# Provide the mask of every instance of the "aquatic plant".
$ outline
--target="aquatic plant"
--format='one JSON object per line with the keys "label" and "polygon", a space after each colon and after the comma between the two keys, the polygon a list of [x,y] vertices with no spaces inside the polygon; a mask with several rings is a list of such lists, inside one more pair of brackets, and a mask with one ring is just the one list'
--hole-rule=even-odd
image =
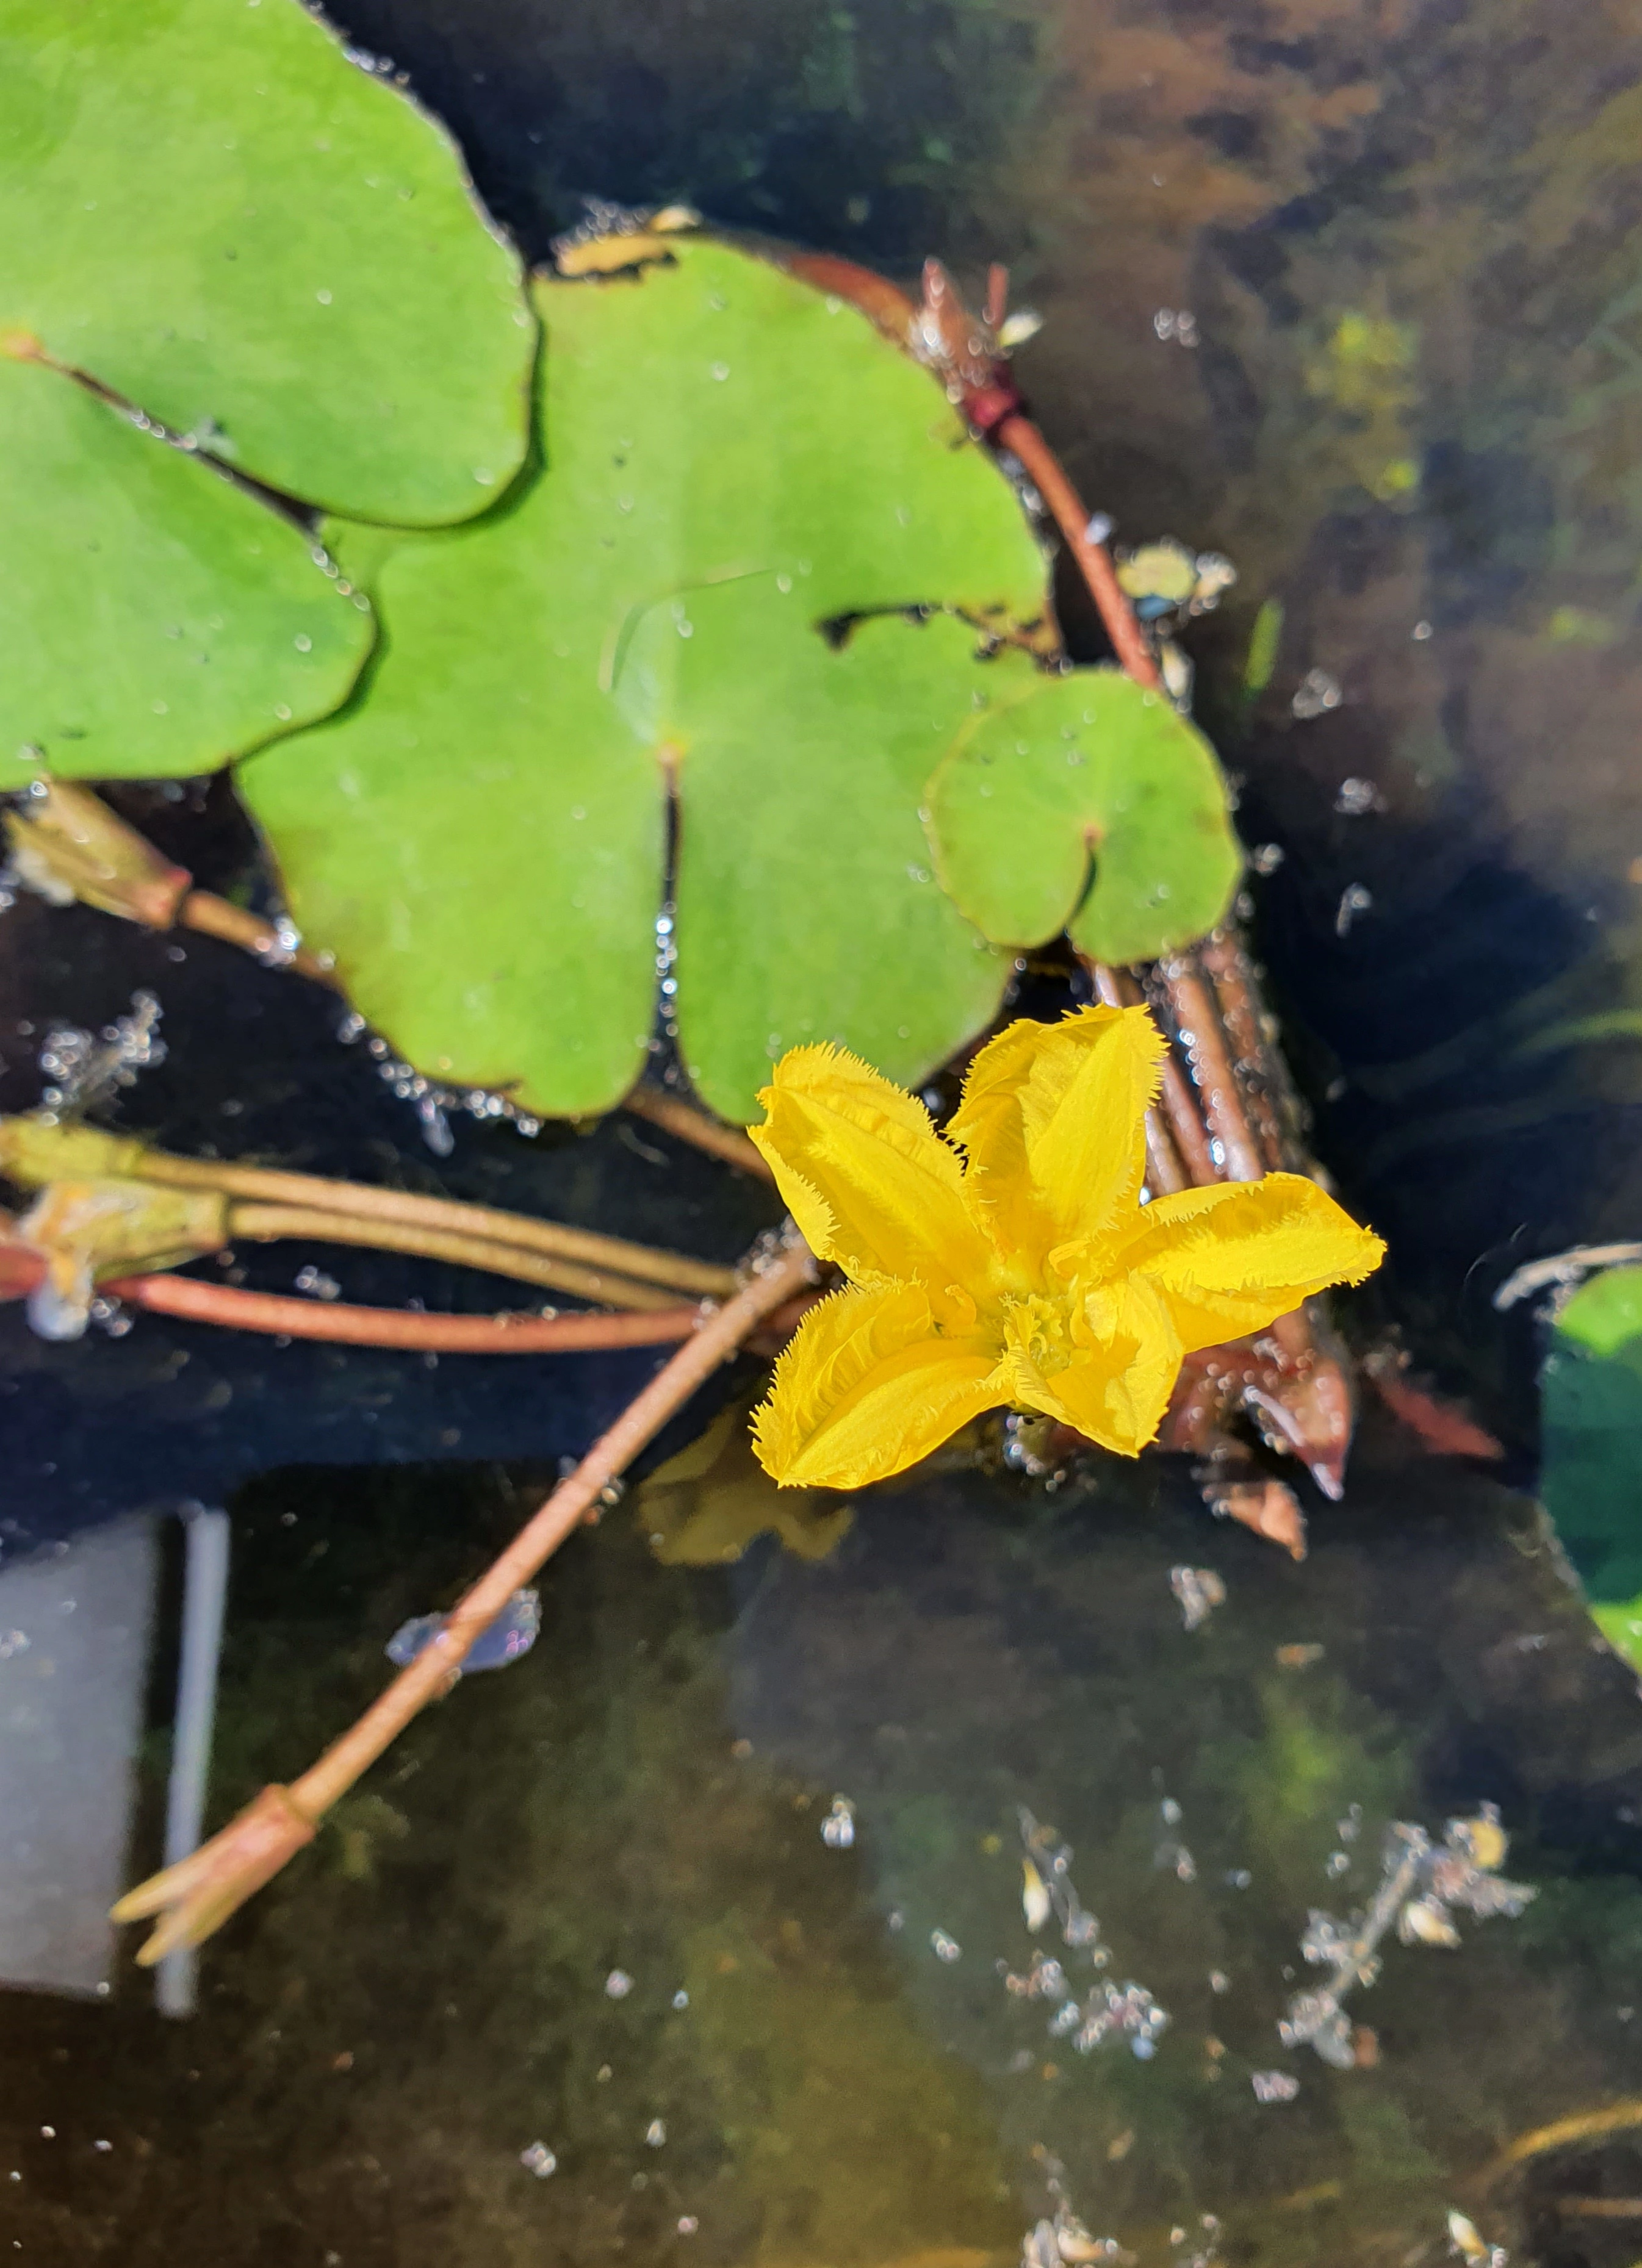
{"label": "aquatic plant", "polygon": [[811,1310],[778,1364],[772,1395],[754,1418],[758,1454],[779,1481],[856,1488],[916,1462],[971,1418],[1001,1404],[1038,1410],[1107,1447],[1132,1455],[1155,1437],[1187,1352],[1254,1332],[1330,1284],[1362,1281],[1384,1252],[1313,1181],[1290,1174],[1154,1197],[1143,1206],[1146,1113],[1158,1086],[1162,1038],[1143,1009],[1087,1008],[1056,1025],[1011,1023],[975,1057],[943,1142],[921,1104],[854,1057],[822,1046],[784,1057],[764,1095],[769,1118],[752,1131],[795,1219],[818,1256],[841,1267],[851,1285]]}

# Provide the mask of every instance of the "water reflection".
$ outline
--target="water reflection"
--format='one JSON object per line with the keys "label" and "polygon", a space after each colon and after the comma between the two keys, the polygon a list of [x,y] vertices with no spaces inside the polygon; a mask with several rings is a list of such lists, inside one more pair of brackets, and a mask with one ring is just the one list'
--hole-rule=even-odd
{"label": "water reflection", "polygon": [[[167,2028],[129,1971],[104,2006],[12,1999],[0,2086],[0,2156],[23,2174],[4,2209],[25,2247],[48,2259],[91,2215],[122,2259],[494,2260],[679,2256],[773,2264],[1011,2262],[1025,2232],[1061,2213],[1143,2259],[1439,2259],[1452,2205],[1508,2246],[1520,2242],[1522,2189],[1568,2163],[1569,2143],[1489,2176],[1515,2137],[1628,2097],[1642,1984],[1642,1727],[1631,1678],[1602,1651],[1527,1501],[1372,1428],[1355,1488],[1301,1566],[1202,1513],[1184,1473],[1106,1463],[1057,1492],[952,1471],[868,1499],[829,1558],[804,1560],[766,1539],[722,1572],[661,1564],[644,1498],[556,1565],[530,1656],[457,1690],[337,1812],[311,1851],[205,1954],[197,2021]],[[409,1605],[448,1594],[520,1508],[503,1480],[404,1473],[268,1482],[240,1504],[213,1816],[298,1765],[379,1683],[381,1636]],[[1463,1918],[1459,1948],[1387,1940],[1379,1980],[1354,1995],[1348,2069],[1283,2041],[1310,1911],[1367,1905],[1390,1822],[1441,1822],[1492,1802],[1511,1835],[1510,1871],[1539,1894],[1520,1918]],[[1079,2043],[1032,1979],[1034,1957],[1081,1964],[1069,1992],[1168,2012]],[[1228,1594],[1209,1621],[1187,1631],[1169,1578],[1192,1550]],[[1050,1918],[1023,1893],[1022,1806]],[[1572,2213],[1557,2223],[1559,2257],[1585,2257],[1590,2229]]]}

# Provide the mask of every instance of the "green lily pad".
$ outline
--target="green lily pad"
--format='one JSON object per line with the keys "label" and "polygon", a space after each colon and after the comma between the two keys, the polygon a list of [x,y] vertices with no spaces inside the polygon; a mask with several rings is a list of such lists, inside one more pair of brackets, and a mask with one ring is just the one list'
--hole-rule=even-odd
{"label": "green lily pad", "polygon": [[364,518],[426,526],[465,518],[506,485],[523,458],[535,332],[514,254],[487,228],[447,134],[402,95],[346,59],[335,35],[292,0],[0,0],[0,328],[33,335],[52,360],[86,372],[155,419],[277,489]]}
{"label": "green lily pad", "polygon": [[[858,314],[752,255],[698,239],[636,278],[538,286],[548,335],[538,467],[487,515],[451,530],[410,534],[334,521],[327,538],[378,597],[383,643],[352,702],[241,764],[238,784],[272,848],[293,915],[312,946],[331,952],[351,999],[410,1061],[452,1084],[500,1088],[543,1116],[588,1116],[612,1108],[644,1067],[662,976],[685,1060],[703,1097],[729,1117],[751,1117],[772,1059],[803,1040],[838,1037],[913,1086],[991,1019],[1009,972],[992,942],[1046,937],[1072,914],[1104,951],[1150,952],[1216,918],[1236,867],[1221,785],[1205,745],[1168,710],[1107,672],[1047,673],[1014,635],[1043,618],[1044,561],[1011,492],[929,378]],[[997,815],[963,784],[996,773],[1010,792]],[[675,926],[658,941],[671,840],[677,844]],[[1093,839],[1099,878],[1081,912]]]}
{"label": "green lily pad", "polygon": [[43,364],[0,357],[0,460],[6,463],[6,511],[0,517],[0,787],[17,786],[41,768],[77,777],[184,776],[218,768],[231,756],[331,711],[346,695],[374,638],[370,613],[316,565],[308,535],[221,473],[140,428],[81,385]]}
{"label": "green lily pad", "polygon": [[1158,694],[1143,688],[1113,669],[1033,677],[976,719],[933,783],[931,829],[941,880],[956,903],[990,940],[1017,948],[1037,946],[1066,926],[1079,949],[1113,964],[1145,959],[1202,936],[1224,917],[1241,870],[1224,778],[1208,741]]}
{"label": "green lily pad", "polygon": [[1542,1372],[1542,1497],[1556,1525],[1560,1542],[1582,1580],[1593,1616],[1616,1649],[1642,1669],[1642,1268],[1620,1266],[1594,1277],[1573,1293],[1557,1316]]}
{"label": "green lily pad", "polygon": [[[996,1000],[1000,973],[933,887],[907,879],[928,857],[915,820],[920,788],[945,743],[926,725],[921,655],[946,674],[940,730],[950,733],[971,702],[973,633],[963,625],[891,626],[906,642],[911,674],[899,694],[883,666],[862,692],[868,624],[835,655],[821,627],[840,617],[923,602],[1004,623],[1041,615],[1044,563],[1010,493],[931,381],[858,315],[752,256],[699,240],[639,279],[540,286],[547,327],[543,475],[480,522],[440,535],[362,542],[385,621],[386,646],[365,697],[343,715],[243,768],[241,787],[274,847],[296,918],[310,940],[334,952],[351,998],[426,1071],[504,1088],[548,1115],[583,1115],[611,1108],[642,1068],[655,1000],[655,939],[665,866],[670,733],[700,737],[683,797],[679,931],[715,968],[712,981],[680,959],[688,1046],[708,1095],[734,1114],[751,1115],[772,1029],[865,1029],[912,1072],[928,1069]],[[788,899],[782,946],[802,932],[816,975],[768,973],[781,951],[743,917],[696,906],[718,813],[747,799],[718,788],[751,769],[759,804],[729,859],[762,907]],[[652,729],[634,721],[632,687],[655,637],[646,615],[677,602],[701,618],[704,657],[679,682],[686,711]],[[886,954],[862,952],[853,867],[891,874],[928,910],[885,917],[922,941],[904,977]],[[758,877],[787,800],[808,794],[827,822],[777,888]],[[851,817],[874,758],[901,801],[888,824],[876,788]],[[940,935],[954,971],[927,1001],[914,997],[932,974]],[[849,982],[839,991],[843,938],[849,939]],[[822,1013],[821,970],[837,1005]],[[755,711],[763,748],[748,753]]]}

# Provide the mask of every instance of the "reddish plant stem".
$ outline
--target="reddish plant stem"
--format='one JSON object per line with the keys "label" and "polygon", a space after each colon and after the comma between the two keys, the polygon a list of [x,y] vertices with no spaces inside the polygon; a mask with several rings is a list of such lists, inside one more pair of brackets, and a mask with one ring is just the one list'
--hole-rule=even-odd
{"label": "reddish plant stem", "polygon": [[1202,941],[1198,954],[1212,983],[1221,1019],[1236,1058],[1236,1067],[1268,1171],[1305,1170],[1297,1131],[1298,1109],[1283,1064],[1267,1038],[1257,997],[1255,972],[1235,932],[1221,927]]}
{"label": "reddish plant stem", "polygon": [[1086,584],[1121,666],[1134,681],[1149,688],[1161,689],[1161,679],[1144,635],[1119,583],[1105,543],[1090,539],[1088,512],[1040,431],[1018,410],[1001,420],[989,436],[998,448],[1013,453],[1042,497]]}
{"label": "reddish plant stem", "polygon": [[1216,1177],[1237,1182],[1261,1179],[1268,1167],[1246,1118],[1216,1004],[1195,954],[1176,954],[1154,965],[1156,979],[1167,1002],[1174,1028],[1173,1036],[1187,1061],[1211,1138],[1220,1145],[1224,1162]]}
{"label": "reddish plant stem", "polygon": [[335,989],[337,982],[333,968],[300,946],[288,952],[265,920],[211,892],[191,888],[182,899],[175,917],[177,924],[237,946],[273,965],[288,968],[310,979]]}
{"label": "reddish plant stem", "polygon": [[326,1343],[452,1353],[540,1353],[666,1344],[687,1337],[701,1319],[702,1307],[686,1304],[649,1312],[543,1316],[522,1314],[448,1314],[336,1303],[257,1292],[180,1275],[146,1274],[102,1283],[99,1292],[143,1310],[237,1329]]}
{"label": "reddish plant stem", "polygon": [[471,1646],[578,1525],[596,1515],[601,1497],[668,1420],[773,1311],[803,1292],[815,1265],[806,1248],[790,1249],[701,1326],[608,1430],[453,1609],[438,1635],[342,1738],[291,1786],[291,1796],[305,1815],[315,1819],[344,1793],[422,1707],[445,1689]]}
{"label": "reddish plant stem", "polygon": [[806,1290],[815,1265],[805,1247],[791,1246],[722,1308],[710,1314],[551,1495],[511,1543],[462,1598],[433,1638],[339,1740],[289,1787],[267,1787],[238,1817],[192,1856],[138,1886],[114,1907],[116,1921],[162,1917],[137,1958],[151,1963],[178,1944],[201,1942],[311,1838],[314,1824],[350,1788],[426,1705],[448,1690],[472,1645],[580,1524],[595,1518],[605,1492],[666,1423],[762,1323]]}

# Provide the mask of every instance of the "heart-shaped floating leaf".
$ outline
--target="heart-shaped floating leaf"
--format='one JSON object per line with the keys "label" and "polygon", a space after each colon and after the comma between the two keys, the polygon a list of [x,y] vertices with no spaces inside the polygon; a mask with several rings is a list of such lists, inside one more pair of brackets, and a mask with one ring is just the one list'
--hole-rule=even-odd
{"label": "heart-shaped floating leaf", "polygon": [[335,708],[351,685],[374,636],[369,612],[316,565],[310,537],[224,475],[137,426],[78,382],[40,362],[0,356],[0,460],[5,464],[5,510],[0,516],[0,787],[17,786],[42,768],[81,778],[202,772]]}
{"label": "heart-shaped floating leaf", "polygon": [[334,35],[293,0],[0,0],[0,329],[33,333],[53,361],[85,372],[159,422],[275,488],[359,516],[418,525],[454,521],[478,510],[512,477],[526,447],[528,377],[536,339],[514,255],[484,225],[448,136],[404,98],[345,59]]}
{"label": "heart-shaped floating leaf", "polygon": [[1017,947],[1037,946],[1068,925],[1074,943],[1095,958],[1117,964],[1149,958],[1201,936],[1222,918],[1241,869],[1223,777],[1209,743],[1158,694],[1107,668],[1035,679],[978,717],[932,783],[931,828],[941,881],[961,909],[994,943]]}

